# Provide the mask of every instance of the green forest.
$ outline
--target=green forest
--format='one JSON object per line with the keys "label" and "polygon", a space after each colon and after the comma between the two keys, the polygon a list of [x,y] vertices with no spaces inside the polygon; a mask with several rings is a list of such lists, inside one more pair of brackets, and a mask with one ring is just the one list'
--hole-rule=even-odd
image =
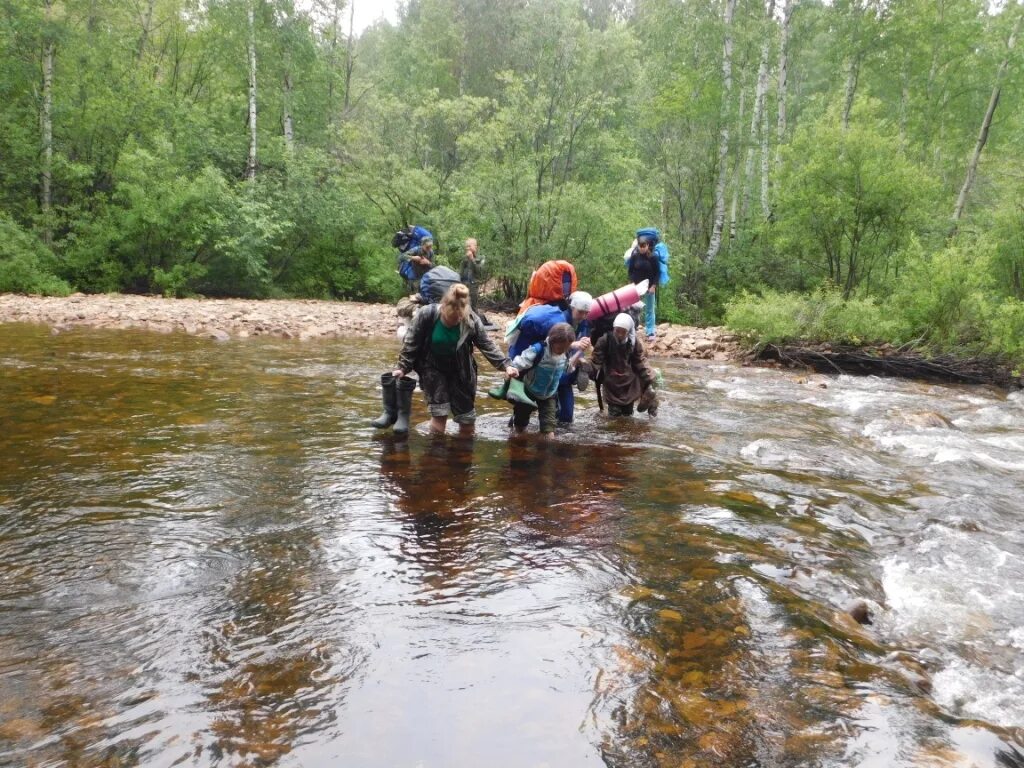
{"label": "green forest", "polygon": [[60,294],[73,291],[393,301],[401,292],[390,235],[409,222],[434,231],[442,263],[459,264],[464,237],[477,236],[495,298],[520,298],[532,268],[553,257],[575,263],[582,287],[596,294],[625,283],[622,254],[639,226],[658,226],[672,252],[670,285],[659,296],[661,319],[698,324],[723,323],[766,340],[884,341],[1024,361],[1024,64],[1017,40],[1024,8],[1009,0],[407,0],[394,26],[383,22],[353,35],[350,0],[3,0],[0,23],[0,291]]}

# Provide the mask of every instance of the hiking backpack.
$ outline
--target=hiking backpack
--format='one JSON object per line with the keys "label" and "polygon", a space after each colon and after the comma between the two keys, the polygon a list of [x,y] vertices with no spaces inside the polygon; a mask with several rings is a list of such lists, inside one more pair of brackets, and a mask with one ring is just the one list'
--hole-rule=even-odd
{"label": "hiking backpack", "polygon": [[453,270],[445,266],[436,266],[427,271],[420,279],[419,294],[424,303],[438,303],[450,287],[455,284],[461,282],[460,276]]}

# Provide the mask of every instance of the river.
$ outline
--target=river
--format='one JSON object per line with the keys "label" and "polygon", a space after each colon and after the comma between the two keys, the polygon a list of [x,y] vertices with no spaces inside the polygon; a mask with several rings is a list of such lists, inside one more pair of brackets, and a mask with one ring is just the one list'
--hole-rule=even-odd
{"label": "river", "polygon": [[[0,326],[0,765],[93,766],[251,765],[458,768],[462,766],[1024,766],[1024,397],[1019,393],[871,378],[811,376],[728,364],[659,361],[667,384],[659,416],[610,423],[598,415],[592,389],[580,397],[577,425],[549,445],[507,439],[508,405],[481,396],[477,438],[429,438],[418,392],[411,438],[400,442],[367,426],[380,409],[376,380],[395,358],[396,341],[211,341],[179,334]],[[841,610],[855,597],[868,601],[874,622],[862,627]],[[487,367],[481,390],[498,380]]]}

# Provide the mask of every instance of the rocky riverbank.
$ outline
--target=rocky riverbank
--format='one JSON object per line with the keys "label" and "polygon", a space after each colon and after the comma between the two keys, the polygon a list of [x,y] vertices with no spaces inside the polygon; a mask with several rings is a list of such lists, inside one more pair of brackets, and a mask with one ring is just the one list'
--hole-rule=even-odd
{"label": "rocky riverbank", "polygon": [[[394,305],[306,300],[170,299],[152,296],[75,294],[66,298],[7,295],[0,295],[0,322],[46,324],[57,334],[81,327],[146,330],[159,333],[186,333],[223,341],[265,336],[303,340],[336,338],[345,336],[394,338],[399,322]],[[661,324],[651,353],[658,356],[721,360],[732,359],[740,354],[739,339],[722,328],[702,328]],[[512,316],[488,311],[488,316],[499,329],[503,329]],[[499,339],[501,331],[494,331]]]}

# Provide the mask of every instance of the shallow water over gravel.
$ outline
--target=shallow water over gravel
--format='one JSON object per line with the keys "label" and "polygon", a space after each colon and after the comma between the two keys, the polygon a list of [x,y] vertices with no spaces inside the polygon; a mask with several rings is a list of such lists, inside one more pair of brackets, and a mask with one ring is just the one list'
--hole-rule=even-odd
{"label": "shallow water over gravel", "polygon": [[[217,343],[185,335],[79,329],[53,336],[41,327],[0,324],[0,765],[582,766],[1024,766],[1024,396],[988,390],[664,361],[667,392],[658,419],[609,423],[598,415],[592,390],[582,396],[578,424],[549,446],[507,440],[508,407],[484,397],[476,440],[430,439],[418,393],[411,439],[398,442],[366,426],[379,407],[375,379],[394,360],[396,342],[251,340]],[[870,602],[875,624],[862,628],[840,610],[854,596]]]}

